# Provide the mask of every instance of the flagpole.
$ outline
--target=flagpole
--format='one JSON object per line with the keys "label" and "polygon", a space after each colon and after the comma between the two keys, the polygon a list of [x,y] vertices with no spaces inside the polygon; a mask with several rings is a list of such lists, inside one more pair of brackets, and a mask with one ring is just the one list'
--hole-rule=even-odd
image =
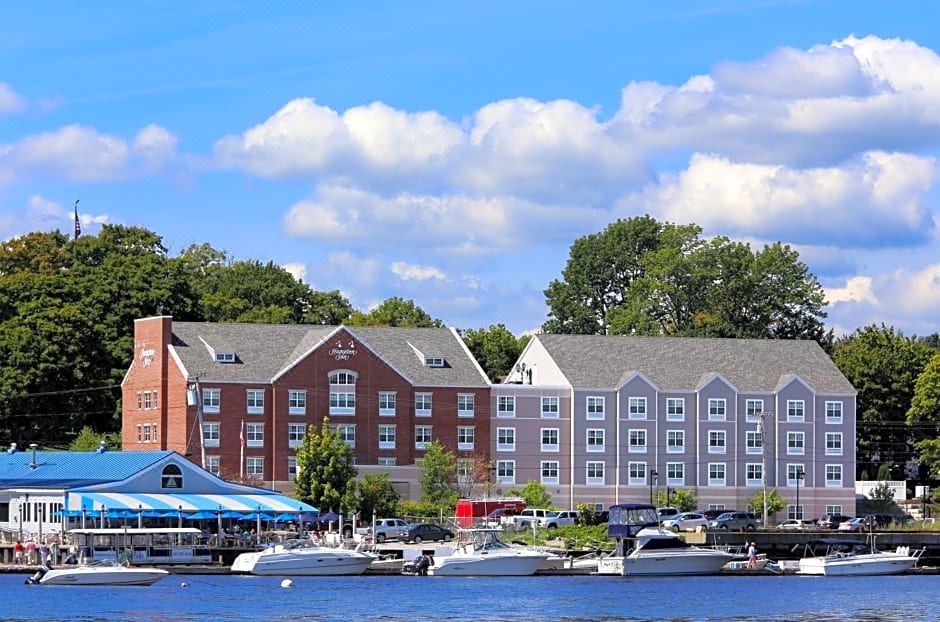
{"label": "flagpole", "polygon": [[240,480],[244,480],[244,449],[245,445],[244,432],[244,419],[241,420],[240,437],[240,474],[239,476]]}
{"label": "flagpole", "polygon": [[81,227],[77,209],[78,209],[79,199],[76,199],[74,203],[74,240],[77,240],[81,234]]}

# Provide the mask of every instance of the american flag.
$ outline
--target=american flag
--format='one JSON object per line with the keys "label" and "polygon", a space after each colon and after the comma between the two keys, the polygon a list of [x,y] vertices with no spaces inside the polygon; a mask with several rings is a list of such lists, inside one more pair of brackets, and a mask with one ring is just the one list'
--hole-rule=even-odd
{"label": "american flag", "polygon": [[81,227],[77,209],[78,208],[79,200],[76,198],[74,206],[74,239],[76,240],[80,237],[81,233]]}

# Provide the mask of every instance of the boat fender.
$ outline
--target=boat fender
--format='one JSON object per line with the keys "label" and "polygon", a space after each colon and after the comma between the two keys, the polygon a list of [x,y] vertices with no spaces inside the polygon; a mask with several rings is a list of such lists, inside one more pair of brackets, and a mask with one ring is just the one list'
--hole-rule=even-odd
{"label": "boat fender", "polygon": [[291,588],[293,585],[293,581],[290,579],[286,578],[281,581],[280,586],[283,588]]}
{"label": "boat fender", "polygon": [[185,582],[181,582],[180,586],[183,588],[184,588],[188,587],[188,583],[184,581]]}

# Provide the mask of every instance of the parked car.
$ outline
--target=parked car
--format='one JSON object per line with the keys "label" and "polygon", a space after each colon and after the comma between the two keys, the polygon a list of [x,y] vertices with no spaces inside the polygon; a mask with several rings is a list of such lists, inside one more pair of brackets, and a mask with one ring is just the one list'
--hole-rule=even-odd
{"label": "parked car", "polygon": [[553,511],[545,509],[527,508],[520,512],[517,516],[513,517],[513,522],[516,527],[525,528],[530,528],[534,525],[536,526],[541,525],[543,520],[547,518]]}
{"label": "parked car", "polygon": [[735,511],[733,512],[726,512],[720,515],[709,523],[709,527],[713,529],[730,530],[754,531],[757,527],[756,517],[752,513]]}
{"label": "parked car", "polygon": [[825,515],[817,522],[817,526],[821,529],[825,529],[834,530],[838,529],[839,525],[844,522],[853,518],[850,516],[839,514],[833,515]]}
{"label": "parked car", "polygon": [[693,531],[697,528],[707,528],[708,521],[703,514],[696,512],[679,513],[662,521],[663,528],[670,529],[674,531]]}
{"label": "parked car", "polygon": [[395,518],[389,518],[387,519],[380,519],[376,520],[374,527],[369,529],[377,543],[383,543],[389,540],[398,540],[408,536],[408,525],[404,520]]}
{"label": "parked car", "polygon": [[408,542],[420,543],[423,541],[449,541],[454,537],[454,533],[450,530],[435,524],[422,523],[409,526],[404,539]]}
{"label": "parked car", "polygon": [[729,511],[725,509],[709,509],[705,510],[698,510],[698,513],[701,513],[706,519],[710,521],[715,520],[719,516]]}
{"label": "parked car", "polygon": [[657,508],[657,513],[659,517],[659,521],[662,522],[666,519],[671,518],[681,513],[677,508],[669,507]]}
{"label": "parked car", "polygon": [[595,510],[594,515],[594,523],[598,525],[600,524],[604,524],[609,522],[609,510]]}
{"label": "parked car", "polygon": [[568,526],[577,524],[579,519],[579,513],[575,510],[563,510],[565,511],[553,512],[552,515],[543,519],[540,525],[549,529],[553,529],[564,526]]}
{"label": "parked car", "polygon": [[777,525],[777,529],[788,530],[809,530],[813,528],[814,524],[812,521],[800,519],[788,519]]}
{"label": "parked car", "polygon": [[858,532],[866,531],[865,518],[852,518],[839,524],[838,529],[839,531]]}

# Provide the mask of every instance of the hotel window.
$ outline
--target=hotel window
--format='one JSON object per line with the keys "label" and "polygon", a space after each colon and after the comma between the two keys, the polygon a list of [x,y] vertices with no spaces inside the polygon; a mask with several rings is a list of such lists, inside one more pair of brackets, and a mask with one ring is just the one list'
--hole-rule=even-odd
{"label": "hotel window", "polygon": [[151,428],[150,424],[144,424],[143,429],[144,440],[143,438],[144,443],[150,443],[152,439],[151,434]]}
{"label": "hotel window", "polygon": [[336,432],[340,439],[346,443],[350,448],[355,448],[356,444],[356,425],[334,424],[329,425],[330,430]]}
{"label": "hotel window", "polygon": [[788,506],[787,515],[788,519],[803,519],[803,505],[795,506],[797,505],[790,504]]}
{"label": "hotel window", "polygon": [[343,392],[335,392],[331,391],[329,395],[329,414],[334,415],[355,415],[356,395],[354,392],[347,393]]}
{"label": "hotel window", "polygon": [[586,485],[605,485],[605,466],[604,462],[596,461],[590,461],[586,463]]}
{"label": "hotel window", "polygon": [[142,409],[142,394],[141,392],[137,392],[136,397],[137,395],[137,409],[140,410]]}
{"label": "hotel window", "polygon": [[787,420],[800,422],[805,420],[805,402],[802,400],[787,400]]}
{"label": "hotel window", "polygon": [[555,485],[559,484],[559,461],[541,461],[540,466],[541,475],[540,480],[542,484],[551,485]]}
{"label": "hotel window", "polygon": [[722,421],[726,420],[726,400],[722,398],[720,399],[708,399],[708,419],[713,420]]}
{"label": "hotel window", "polygon": [[602,429],[586,429],[586,452],[604,452],[605,436],[605,431]]}
{"label": "hotel window", "polygon": [[289,447],[297,447],[302,445],[306,434],[306,424],[296,424],[292,423],[288,425]]}
{"label": "hotel window", "polygon": [[628,485],[646,485],[646,462],[628,462]]}
{"label": "hotel window", "polygon": [[500,460],[496,462],[496,477],[498,482],[504,484],[515,484],[515,460]]}
{"label": "hotel window", "polygon": [[842,442],[843,436],[841,432],[833,433],[827,432],[825,436],[826,444],[826,455],[843,455],[843,446]]}
{"label": "hotel window", "polygon": [[432,426],[426,425],[415,426],[415,449],[420,450],[425,450],[432,441]]}
{"label": "hotel window", "polygon": [[559,452],[559,428],[541,428],[541,451],[546,452]]}
{"label": "hotel window", "polygon": [[828,401],[825,403],[826,415],[826,424],[841,424],[843,421],[843,403],[838,401]]}
{"label": "hotel window", "polygon": [[264,390],[247,390],[246,401],[247,399],[247,414],[263,414],[264,410]]}
{"label": "hotel window", "polygon": [[395,449],[396,445],[396,425],[378,425],[378,437],[379,449]]}
{"label": "hotel window", "polygon": [[647,402],[645,397],[628,397],[628,415],[629,419],[638,420],[645,420],[647,417]]}
{"label": "hotel window", "polygon": [[329,384],[335,386],[348,386],[356,384],[356,375],[350,372],[334,372],[329,375]]}
{"label": "hotel window", "polygon": [[396,392],[383,391],[379,393],[379,416],[394,416],[396,413]]}
{"label": "hotel window", "polygon": [[219,476],[221,472],[220,465],[220,456],[216,455],[206,455],[206,470],[214,475]]}
{"label": "hotel window", "polygon": [[158,391],[153,389],[152,394],[152,407],[155,409],[159,408],[158,407]]}
{"label": "hotel window", "polygon": [[787,455],[804,455],[805,451],[805,436],[804,432],[787,432]]}
{"label": "hotel window", "polygon": [[137,424],[136,428],[137,432],[137,441],[138,443],[142,443],[143,439],[142,432],[142,426],[141,424]]}
{"label": "hotel window", "polygon": [[830,464],[826,466],[826,487],[842,487],[842,478],[843,468],[841,464]]}
{"label": "hotel window", "polygon": [[461,485],[467,485],[472,486],[474,483],[473,474],[475,471],[474,464],[474,460],[470,459],[459,459],[456,463],[456,471],[458,483]]}
{"label": "hotel window", "polygon": [[667,430],[667,453],[684,453],[684,430]]}
{"label": "hotel window", "polygon": [[514,417],[515,413],[515,396],[498,396],[497,401],[497,417]]}
{"label": "hotel window", "polygon": [[248,423],[246,426],[246,431],[247,447],[263,447],[264,443],[264,424],[258,423]]}
{"label": "hotel window", "polygon": [[288,398],[289,414],[298,414],[303,415],[306,411],[306,390],[288,390]]}
{"label": "hotel window", "polygon": [[708,463],[708,486],[726,486],[726,467],[725,463]]}
{"label": "hotel window", "polygon": [[647,431],[640,429],[631,429],[628,433],[628,453],[646,453],[647,449]]}
{"label": "hotel window", "polygon": [[515,428],[497,428],[497,451],[515,451],[516,446],[515,445]]}
{"label": "hotel window", "polygon": [[264,477],[264,457],[250,456],[246,458],[246,471],[248,478],[253,479],[262,480]]}
{"label": "hotel window", "polygon": [[685,398],[667,398],[666,403],[666,417],[667,421],[684,421],[684,414]]}
{"label": "hotel window", "polygon": [[756,423],[760,418],[760,413],[764,411],[764,401],[761,399],[749,399],[745,401],[746,420],[747,422]]}
{"label": "hotel window", "polygon": [[470,451],[474,450],[475,440],[475,427],[471,426],[461,426],[457,428],[457,449],[463,451]]}
{"label": "hotel window", "polygon": [[382,466],[389,467],[396,466],[398,460],[394,457],[378,457],[377,460],[377,465]]}
{"label": "hotel window", "polygon": [[717,431],[713,430],[708,432],[708,453],[717,454],[722,454],[726,453],[726,431]]}
{"label": "hotel window", "polygon": [[666,482],[667,486],[682,486],[685,484],[684,473],[684,463],[680,462],[667,462],[666,467],[667,480]]}
{"label": "hotel window", "polygon": [[287,456],[287,462],[288,480],[293,482],[296,478],[297,474],[297,461],[296,456]]}
{"label": "hotel window", "polygon": [[216,388],[205,388],[202,390],[203,406],[203,413],[218,413],[220,410],[220,389]]}
{"label": "hotel window", "polygon": [[831,515],[839,515],[843,514],[843,505],[827,505],[826,508],[825,513]]}
{"label": "hotel window", "polygon": [[415,416],[420,417],[428,417],[432,416],[432,393],[415,393]]}
{"label": "hotel window", "polygon": [[763,471],[763,465],[759,463],[750,463],[746,465],[746,486],[761,486],[763,483],[763,479],[762,475]]}
{"label": "hotel window", "polygon": [[746,454],[762,454],[763,450],[761,433],[756,431],[746,431]]}
{"label": "hotel window", "polygon": [[475,411],[475,394],[458,394],[457,401],[458,417],[474,417]]}
{"label": "hotel window", "polygon": [[144,410],[150,410],[151,408],[151,392],[146,390],[143,394],[144,398]]}
{"label": "hotel window", "polygon": [[220,439],[220,423],[203,423],[203,436],[205,447],[218,447]]}
{"label": "hotel window", "polygon": [[559,397],[541,397],[541,418],[559,418]]}
{"label": "hotel window", "polygon": [[586,419],[603,420],[605,417],[605,398],[597,396],[590,396],[586,398]]}
{"label": "hotel window", "polygon": [[805,477],[804,465],[800,464],[787,464],[787,487],[793,487],[797,486],[797,482],[801,474]]}

